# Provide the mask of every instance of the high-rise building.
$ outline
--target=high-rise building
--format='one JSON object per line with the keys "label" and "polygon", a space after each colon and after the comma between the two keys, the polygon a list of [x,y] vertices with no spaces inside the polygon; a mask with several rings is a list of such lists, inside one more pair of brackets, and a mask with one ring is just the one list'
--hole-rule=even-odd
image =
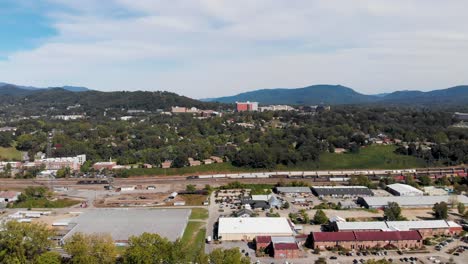
{"label": "high-rise building", "polygon": [[258,102],[252,102],[246,101],[248,102],[236,102],[236,108],[237,112],[250,111],[258,111]]}

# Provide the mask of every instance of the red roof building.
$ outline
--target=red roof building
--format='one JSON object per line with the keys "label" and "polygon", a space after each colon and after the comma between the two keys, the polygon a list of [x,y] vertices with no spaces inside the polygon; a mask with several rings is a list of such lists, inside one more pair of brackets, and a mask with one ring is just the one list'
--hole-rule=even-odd
{"label": "red roof building", "polygon": [[271,241],[271,236],[257,236],[255,239],[256,249],[259,250],[265,249],[270,245]]}
{"label": "red roof building", "polygon": [[400,248],[418,248],[422,247],[422,236],[418,231],[362,231],[340,232],[311,232],[311,239],[313,247],[318,249],[333,248],[338,246],[349,249],[383,248],[389,246]]}
{"label": "red roof building", "polygon": [[289,259],[300,258],[301,256],[301,252],[297,244],[298,243],[273,243],[273,255],[275,259]]}

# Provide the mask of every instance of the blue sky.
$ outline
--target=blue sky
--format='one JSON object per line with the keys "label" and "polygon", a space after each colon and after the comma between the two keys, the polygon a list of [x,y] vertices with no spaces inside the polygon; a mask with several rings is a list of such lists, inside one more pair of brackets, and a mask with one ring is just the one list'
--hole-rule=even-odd
{"label": "blue sky", "polygon": [[119,90],[166,90],[197,98],[228,95],[260,88],[299,87],[315,84],[342,84],[368,94],[380,93],[403,89],[431,90],[467,83],[466,64],[468,57],[468,30],[465,13],[468,8],[468,2],[463,0],[444,1],[432,0],[290,0],[286,1],[256,0],[137,0],[82,0],[78,1],[60,0],[0,0],[0,81],[24,85],[45,86],[76,85],[104,91]]}

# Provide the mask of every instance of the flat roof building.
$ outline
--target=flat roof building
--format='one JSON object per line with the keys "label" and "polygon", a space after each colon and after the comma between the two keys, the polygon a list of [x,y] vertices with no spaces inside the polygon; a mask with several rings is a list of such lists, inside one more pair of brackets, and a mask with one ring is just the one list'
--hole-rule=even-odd
{"label": "flat roof building", "polygon": [[312,192],[310,188],[311,187],[276,187],[276,191],[281,194],[311,194]]}
{"label": "flat roof building", "polygon": [[420,208],[428,207],[432,207],[435,203],[439,203],[444,202],[449,204],[453,202],[460,202],[468,206],[468,197],[461,195],[454,195],[450,196],[446,195],[444,196],[400,196],[378,197],[359,197],[358,202],[361,205],[367,208],[382,208],[388,205],[389,202],[394,202],[398,203],[400,207],[415,208],[422,207]]}
{"label": "flat roof building", "polygon": [[66,240],[74,234],[79,232],[87,234],[98,233],[109,233],[116,242],[127,242],[129,237],[140,235],[145,232],[152,233],[156,233],[172,241],[181,238],[186,227],[191,210],[187,209],[94,209],[84,211],[78,216],[69,221],[74,227],[61,240]]}
{"label": "flat roof building", "polygon": [[399,248],[418,248],[422,247],[422,235],[417,231],[388,231],[390,232],[374,231],[362,232],[356,231],[346,232],[314,232],[310,233],[312,245],[314,249],[319,249],[334,248],[339,246],[346,249],[366,249],[378,247],[383,248],[390,245]]}
{"label": "flat roof building", "polygon": [[317,196],[321,197],[325,196],[340,197],[363,196],[372,196],[374,195],[372,191],[368,188],[364,186],[313,186],[312,188],[312,192]]}
{"label": "flat roof building", "polygon": [[416,221],[390,221],[358,222],[337,222],[333,223],[333,229],[339,232],[358,231],[407,231],[416,230],[420,232],[423,237],[426,237],[436,235],[444,235],[457,234],[462,231],[462,227],[454,222],[453,221],[439,220],[420,220]]}
{"label": "flat roof building", "polygon": [[294,226],[287,218],[281,217],[265,217],[243,218],[224,217],[219,219],[218,232],[219,239],[223,241],[237,241],[244,240],[251,241],[258,236],[294,236]]}
{"label": "flat roof building", "polygon": [[394,195],[399,196],[423,196],[424,194],[424,192],[412,186],[406,184],[396,183],[395,184],[391,184],[386,186],[387,191],[388,191]]}

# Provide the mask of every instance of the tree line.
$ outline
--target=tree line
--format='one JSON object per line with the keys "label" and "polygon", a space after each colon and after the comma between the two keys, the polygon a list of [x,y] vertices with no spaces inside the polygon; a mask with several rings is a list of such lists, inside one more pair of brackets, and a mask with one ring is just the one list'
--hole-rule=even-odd
{"label": "tree line", "polygon": [[228,249],[216,249],[206,255],[202,249],[193,256],[186,253],[189,251],[186,245],[179,240],[172,242],[156,234],[144,233],[139,236],[129,237],[128,246],[122,250],[118,249],[110,235],[100,234],[90,234],[76,233],[64,242],[63,249],[66,254],[61,254],[57,251],[52,250],[56,245],[51,239],[55,234],[43,224],[33,223],[21,223],[14,221],[9,221],[3,225],[0,231],[0,263],[9,264],[29,263],[34,264],[151,264],[183,264],[188,263],[211,264],[222,264],[226,263],[241,264],[250,264],[250,258],[242,255],[238,248]]}

